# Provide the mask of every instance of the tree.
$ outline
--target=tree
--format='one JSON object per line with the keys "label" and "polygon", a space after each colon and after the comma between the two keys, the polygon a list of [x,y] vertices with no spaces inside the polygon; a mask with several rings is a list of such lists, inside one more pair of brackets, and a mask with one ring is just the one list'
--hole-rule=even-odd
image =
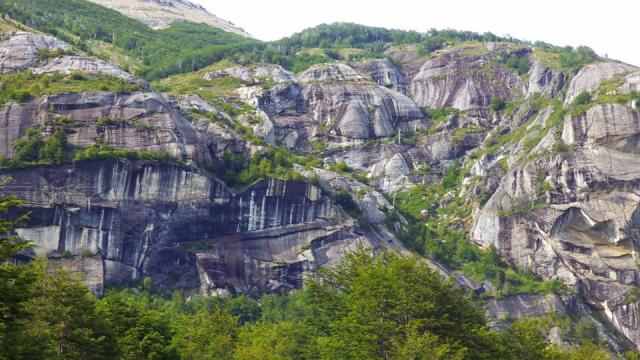
{"label": "tree", "polygon": [[426,332],[422,334],[412,331],[406,336],[406,341],[395,349],[394,358],[400,360],[445,360],[443,359],[460,360],[465,359],[466,349],[462,349],[448,344],[442,344],[440,340],[436,335]]}
{"label": "tree", "polygon": [[67,160],[68,146],[67,136],[63,130],[58,130],[44,139],[38,130],[31,128],[26,131],[25,136],[15,141],[13,145],[16,152],[15,159],[18,162],[34,163],[57,164],[62,164]]}
{"label": "tree", "polygon": [[110,358],[111,350],[115,345],[110,340],[114,338],[107,324],[95,311],[95,300],[84,284],[73,274],[64,269],[58,269],[50,273],[46,273],[46,262],[41,262],[38,267],[39,274],[36,289],[38,296],[32,299],[29,304],[30,310],[33,314],[33,320],[30,327],[30,332],[40,338],[43,343],[48,347],[49,357],[61,359],[105,359]]}
{"label": "tree", "polygon": [[[12,219],[8,212],[24,204],[23,202],[11,196],[0,197],[0,234],[4,234],[0,238],[0,359],[25,358],[29,356],[38,357],[42,354],[38,346],[29,346],[37,343],[32,341],[32,337],[28,330],[28,326],[31,315],[28,306],[29,301],[36,296],[33,287],[36,280],[36,273],[31,265],[16,261],[15,256],[32,247],[30,243],[26,242],[15,236],[7,235],[26,219],[26,215],[21,216],[16,219]],[[8,179],[0,180],[0,186],[6,184]]]}
{"label": "tree", "polygon": [[31,162],[39,160],[40,151],[44,142],[40,132],[32,128],[26,130],[25,136],[19,139],[14,141],[13,146],[16,152],[15,157],[16,160],[22,162]]}
{"label": "tree", "polygon": [[58,130],[45,139],[42,147],[39,152],[39,156],[40,160],[44,161],[50,164],[61,164],[67,159],[68,143],[67,136],[63,130]]}
{"label": "tree", "polygon": [[173,343],[179,351],[182,359],[195,360],[203,359],[204,360],[229,359],[230,355],[234,350],[237,333],[238,325],[236,318],[222,309],[217,309],[211,315],[203,311],[193,315],[183,314],[174,326],[174,332]]}
{"label": "tree", "polygon": [[271,323],[263,321],[258,322],[244,327],[240,330],[238,342],[233,357],[234,360],[250,360],[255,359],[274,360],[297,359],[313,359],[318,357],[318,350],[314,346],[314,329],[304,322],[283,321],[275,323]]}
{"label": "tree", "polygon": [[117,346],[113,346],[121,359],[154,359],[161,360],[178,359],[178,354],[171,342],[172,334],[171,323],[174,317],[167,313],[153,308],[151,302],[156,300],[149,292],[149,284],[145,284],[147,289],[143,288],[142,293],[135,293],[131,290],[109,291],[97,303],[97,316],[104,319],[113,330],[114,336]]}
{"label": "tree", "polygon": [[321,270],[317,279],[311,280],[308,285],[310,308],[310,321],[320,333],[319,345],[329,357],[346,359],[377,358],[388,358],[400,349],[405,349],[409,340],[424,344],[433,339],[428,334],[436,335],[439,340],[434,346],[451,349],[453,355],[467,351],[473,358],[488,358],[495,357],[496,336],[485,330],[485,320],[482,311],[458,289],[454,287],[429,268],[425,262],[415,257],[405,257],[390,252],[372,256],[362,249],[357,252],[346,255],[345,260],[331,269]]}

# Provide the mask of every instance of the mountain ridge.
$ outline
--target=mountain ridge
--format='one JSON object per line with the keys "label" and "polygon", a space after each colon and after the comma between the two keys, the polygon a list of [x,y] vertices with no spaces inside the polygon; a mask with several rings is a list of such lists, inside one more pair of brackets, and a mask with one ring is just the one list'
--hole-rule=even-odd
{"label": "mountain ridge", "polygon": [[252,37],[246,31],[232,23],[218,17],[206,10],[203,6],[184,0],[154,0],[150,1],[138,0],[89,0],[95,3],[116,10],[128,16],[139,20],[156,30],[167,28],[174,22],[179,21],[191,21],[195,23],[203,23],[246,37]]}

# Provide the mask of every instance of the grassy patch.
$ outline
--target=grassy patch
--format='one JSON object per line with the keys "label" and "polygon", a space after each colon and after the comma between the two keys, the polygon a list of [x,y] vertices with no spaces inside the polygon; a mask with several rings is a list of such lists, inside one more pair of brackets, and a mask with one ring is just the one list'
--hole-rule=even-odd
{"label": "grassy patch", "polygon": [[534,44],[535,48],[534,55],[541,60],[542,64],[555,70],[570,73],[575,73],[583,66],[594,62],[599,59],[598,55],[590,48],[583,46],[573,48],[569,46],[565,47],[557,47],[545,43],[539,42]]}
{"label": "grassy patch", "polygon": [[143,62],[135,56],[133,56],[121,48],[117,47],[110,43],[102,41],[87,39],[87,53],[110,63],[118,65],[122,69],[130,73],[138,73],[143,66]]}
{"label": "grassy patch", "polygon": [[436,126],[451,118],[459,113],[459,109],[445,107],[445,108],[424,109],[425,114],[431,118]]}
{"label": "grassy patch", "polygon": [[42,75],[36,75],[30,72],[14,73],[0,74],[0,104],[5,104],[13,101],[16,102],[25,103],[36,97],[46,95],[70,93],[77,93],[91,91],[108,91],[117,93],[128,92],[132,92],[140,90],[140,85],[128,83],[120,79],[103,75],[91,77],[86,76],[80,73],[73,73],[69,75],[58,73]]}

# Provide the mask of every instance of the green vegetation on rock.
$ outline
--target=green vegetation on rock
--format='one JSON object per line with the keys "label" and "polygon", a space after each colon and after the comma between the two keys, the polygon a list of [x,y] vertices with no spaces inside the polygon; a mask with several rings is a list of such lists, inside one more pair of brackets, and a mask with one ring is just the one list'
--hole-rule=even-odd
{"label": "green vegetation on rock", "polygon": [[293,168],[294,163],[300,165],[307,167],[316,167],[320,165],[321,161],[310,157],[302,157],[295,155],[288,150],[281,148],[269,148],[265,153],[258,153],[247,159],[243,156],[229,152],[225,153],[223,157],[224,169],[221,176],[228,185],[247,185],[255,182],[259,180],[271,177],[295,180],[302,180],[303,176]]}
{"label": "green vegetation on rock", "polygon": [[26,103],[36,97],[55,94],[74,93],[93,91],[108,91],[117,93],[128,92],[132,92],[140,90],[140,85],[129,83],[120,79],[104,75],[89,76],[79,73],[74,73],[67,75],[59,73],[36,75],[28,71],[23,72],[0,74],[0,105],[12,102]]}
{"label": "green vegetation on rock", "polygon": [[[471,243],[466,234],[465,226],[470,216],[470,208],[465,199],[457,196],[460,190],[460,186],[466,170],[454,165],[447,169],[440,183],[429,185],[417,185],[413,189],[395,194],[395,204],[398,211],[410,222],[398,235],[405,245],[418,253],[436,260],[454,269],[460,270],[481,282],[487,280],[493,284],[494,290],[486,296],[500,297],[519,294],[536,294],[563,293],[567,288],[558,281],[545,282],[538,279],[530,272],[514,269],[502,261],[494,248],[484,250]],[[422,215],[424,209],[430,214]]]}
{"label": "green vegetation on rock", "polygon": [[168,152],[137,151],[125,149],[117,149],[110,146],[103,141],[98,140],[96,143],[75,152],[73,156],[73,161],[98,160],[152,160],[170,162],[174,160],[174,159]]}
{"label": "green vegetation on rock", "polygon": [[534,45],[544,64],[558,70],[573,73],[578,71],[584,65],[597,61],[599,58],[597,54],[591,49],[585,46],[580,46],[576,48],[570,47],[572,46],[560,47],[555,46],[542,42],[535,42]]}
{"label": "green vegetation on rock", "polygon": [[[170,75],[198,70],[223,59],[228,59],[241,63],[265,62],[279,64],[295,72],[302,71],[315,64],[343,58],[344,49],[357,49],[350,52],[349,59],[383,57],[388,44],[418,44],[422,54],[427,54],[449,45],[469,41],[485,42],[490,41],[502,41],[519,44],[529,44],[509,37],[499,37],[490,33],[480,34],[466,31],[444,30],[431,30],[426,33],[378,28],[346,23],[325,24],[305,30],[288,38],[270,43],[249,39],[203,24],[177,22],[165,29],[155,31],[137,20],[131,19],[117,12],[83,0],[67,0],[63,2],[52,0],[33,0],[18,2],[10,0],[0,0],[0,12],[41,31],[52,34],[83,50],[107,57],[122,58],[121,51],[141,60],[141,64],[135,61],[136,74],[150,80],[161,79]],[[562,69],[575,70],[581,65],[595,60],[598,56],[590,49],[585,47],[571,48],[559,48],[543,43],[535,43],[538,47],[551,54]],[[519,72],[525,65],[518,60],[512,64]],[[106,49],[98,43],[109,44],[120,50]],[[319,47],[320,52],[310,53],[302,50]],[[70,18],[67,13],[74,13]]]}

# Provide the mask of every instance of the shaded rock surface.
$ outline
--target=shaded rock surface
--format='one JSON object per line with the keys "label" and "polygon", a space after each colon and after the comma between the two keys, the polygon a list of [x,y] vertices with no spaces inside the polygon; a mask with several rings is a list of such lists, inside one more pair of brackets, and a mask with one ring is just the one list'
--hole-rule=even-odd
{"label": "shaded rock surface", "polygon": [[172,288],[180,287],[194,290],[203,287],[210,291],[223,288],[230,292],[247,291],[277,291],[300,287],[304,271],[321,266],[355,242],[367,240],[353,232],[354,226],[338,209],[322,190],[312,185],[293,181],[269,180],[255,184],[240,193],[233,193],[220,181],[202,172],[167,164],[139,161],[126,162],[88,161],[55,168],[42,167],[11,172],[12,181],[5,186],[2,193],[10,193],[26,200],[26,207],[32,214],[28,226],[17,230],[20,236],[37,244],[35,252],[52,256],[69,253],[76,258],[90,254],[98,259],[84,265],[92,276],[93,289],[100,290],[104,284],[125,283],[147,275],[160,285]]}
{"label": "shaded rock surface", "polygon": [[373,59],[375,60],[365,60],[352,64],[353,68],[364,74],[368,74],[372,79],[375,82],[379,85],[383,86],[400,93],[406,94],[407,90],[407,81],[405,76],[400,69],[399,69],[388,60]]}
{"label": "shaded rock surface", "polygon": [[0,108],[1,123],[0,128],[0,154],[6,157],[13,157],[14,150],[11,144],[24,135],[27,128],[41,128],[44,132],[47,125],[55,124],[60,117],[70,117],[73,124],[65,129],[71,145],[81,147],[91,145],[99,139],[116,148],[123,148],[140,151],[163,151],[183,160],[211,162],[210,145],[213,134],[201,132],[178,111],[163,97],[154,93],[117,94],[106,92],[92,92],[46,96],[36,99],[25,105],[11,104]]}
{"label": "shaded rock surface", "polygon": [[[518,165],[508,172],[484,207],[478,211],[471,232],[472,239],[485,246],[495,245],[503,257],[523,268],[531,269],[544,279],[557,279],[576,288],[588,303],[603,312],[617,329],[635,344],[640,344],[640,325],[637,314],[637,303],[626,304],[626,299],[630,291],[640,285],[637,257],[637,215],[640,199],[636,190],[640,176],[638,171],[637,138],[640,131],[639,115],[636,109],[620,104],[592,105],[584,114],[566,115],[559,141],[573,147],[571,151]],[[570,89],[573,93],[596,88],[604,81],[616,76],[629,68],[618,63],[599,63],[586,66],[571,82]]]}

